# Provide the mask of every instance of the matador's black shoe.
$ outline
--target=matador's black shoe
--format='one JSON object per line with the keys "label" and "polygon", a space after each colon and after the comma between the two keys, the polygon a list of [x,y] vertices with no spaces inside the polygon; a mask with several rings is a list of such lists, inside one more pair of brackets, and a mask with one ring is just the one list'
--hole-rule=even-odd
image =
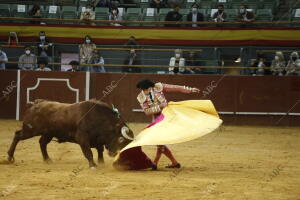
{"label": "matador's black shoe", "polygon": [[157,165],[156,164],[152,164],[152,170],[155,171],[157,170]]}
{"label": "matador's black shoe", "polygon": [[164,168],[181,168],[181,166],[179,162],[178,164],[174,165],[169,165]]}

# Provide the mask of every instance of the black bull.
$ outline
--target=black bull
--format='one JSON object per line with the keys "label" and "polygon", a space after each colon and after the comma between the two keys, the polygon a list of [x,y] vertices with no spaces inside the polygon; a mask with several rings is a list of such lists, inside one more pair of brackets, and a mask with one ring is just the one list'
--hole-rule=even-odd
{"label": "black bull", "polygon": [[85,157],[87,158],[90,167],[95,167],[96,165],[93,159],[91,148],[96,148],[98,152],[98,161],[103,162],[103,156],[104,146],[108,151],[110,156],[114,156],[121,149],[131,142],[134,136],[132,132],[127,126],[119,115],[105,103],[93,100],[72,104],[67,104],[42,100],[37,100],[24,114],[22,129],[15,132],[15,136],[8,152],[8,159],[10,162],[14,162],[14,152],[19,141],[28,139],[37,136],[41,136],[39,142],[44,161],[48,162],[51,161],[47,152],[47,145],[53,138],[57,138],[58,142],[70,142],[79,144]]}

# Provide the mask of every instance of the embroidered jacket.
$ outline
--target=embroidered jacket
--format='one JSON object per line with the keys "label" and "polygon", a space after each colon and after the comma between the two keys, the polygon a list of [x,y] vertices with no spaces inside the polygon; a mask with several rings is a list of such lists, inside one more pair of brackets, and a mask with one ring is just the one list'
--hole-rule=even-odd
{"label": "embroidered jacket", "polygon": [[167,101],[165,97],[163,92],[175,92],[190,93],[192,92],[192,88],[185,86],[173,85],[161,83],[160,82],[155,84],[155,85],[151,90],[149,94],[146,94],[142,91],[138,94],[137,99],[146,115],[152,115],[159,114],[164,107],[167,106]]}

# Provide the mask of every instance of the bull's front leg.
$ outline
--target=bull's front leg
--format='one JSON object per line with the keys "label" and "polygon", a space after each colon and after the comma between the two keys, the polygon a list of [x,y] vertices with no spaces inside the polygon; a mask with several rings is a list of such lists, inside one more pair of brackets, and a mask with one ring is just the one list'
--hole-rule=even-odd
{"label": "bull's front leg", "polygon": [[99,163],[103,164],[104,162],[103,154],[104,148],[102,144],[101,146],[99,146],[96,148],[98,153],[98,163]]}
{"label": "bull's front leg", "polygon": [[41,150],[43,156],[43,160],[48,163],[51,163],[52,162],[47,152],[47,145],[50,141],[51,143],[51,141],[53,137],[51,136],[42,135],[39,141]]}
{"label": "bull's front leg", "polygon": [[11,145],[7,153],[8,155],[8,161],[12,163],[14,162],[14,154],[16,147],[20,140],[23,140],[33,137],[33,135],[31,135],[28,133],[26,134],[23,130],[19,130],[15,132],[15,135]]}
{"label": "bull's front leg", "polygon": [[87,159],[89,162],[89,167],[94,169],[94,168],[98,167],[97,166],[94,161],[93,158],[93,154],[90,148],[90,145],[86,144],[80,144],[80,146],[84,155]]}

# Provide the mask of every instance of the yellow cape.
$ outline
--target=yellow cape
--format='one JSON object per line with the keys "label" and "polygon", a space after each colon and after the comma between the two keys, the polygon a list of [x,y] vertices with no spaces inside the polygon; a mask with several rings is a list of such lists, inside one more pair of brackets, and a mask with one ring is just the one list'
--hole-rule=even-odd
{"label": "yellow cape", "polygon": [[167,107],[163,108],[162,114],[164,115],[164,119],[156,124],[152,126],[141,131],[139,135],[135,137],[134,141],[133,141],[121,150],[121,152],[131,148],[139,146],[152,145],[160,145],[173,144],[185,142],[201,137],[213,131],[221,125],[222,121],[219,116],[213,104],[210,100],[186,100],[188,101],[173,102],[169,102]]}

